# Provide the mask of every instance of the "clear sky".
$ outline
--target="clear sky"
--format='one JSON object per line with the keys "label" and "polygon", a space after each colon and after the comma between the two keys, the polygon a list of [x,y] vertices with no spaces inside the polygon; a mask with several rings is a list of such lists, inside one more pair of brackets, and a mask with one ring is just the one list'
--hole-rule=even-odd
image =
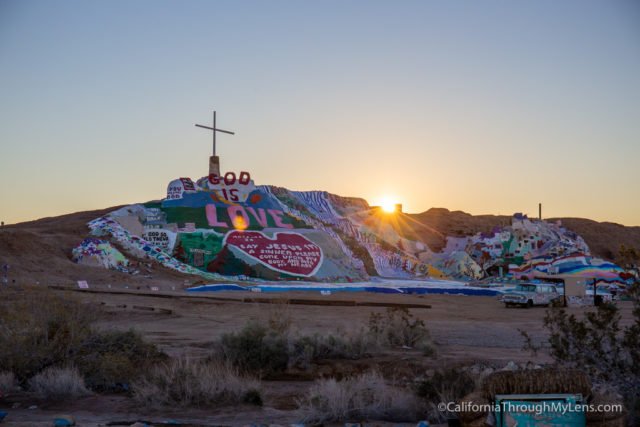
{"label": "clear sky", "polygon": [[386,196],[403,203],[406,212],[420,212],[436,206],[478,214],[537,213],[537,202],[543,202],[543,216],[576,216],[640,226],[640,2],[632,0],[518,1],[75,1],[0,0],[0,219],[9,223],[83,210],[164,198],[168,181],[181,175],[197,178],[206,174],[211,146],[209,132],[195,127],[194,123],[209,123],[212,109],[218,110],[218,126],[238,132],[236,136],[220,135],[218,142],[223,171],[249,171],[257,184],[273,184],[297,190],[325,190],[342,195],[363,197],[373,204]]}

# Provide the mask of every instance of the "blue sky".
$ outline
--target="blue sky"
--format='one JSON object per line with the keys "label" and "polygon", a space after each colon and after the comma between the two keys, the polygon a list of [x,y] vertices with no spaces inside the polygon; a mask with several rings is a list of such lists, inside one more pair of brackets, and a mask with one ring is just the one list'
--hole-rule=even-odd
{"label": "blue sky", "polygon": [[543,202],[544,216],[576,216],[640,226],[640,5],[633,1],[422,1],[418,2],[322,1],[111,1],[4,1],[0,1],[0,201],[0,219],[8,223],[76,211],[162,198],[169,180],[179,176],[201,177],[207,173],[210,134],[192,125],[210,121],[213,108],[218,111],[219,126],[236,131],[236,136],[219,136],[222,170],[250,171],[257,184],[274,184],[298,190],[320,189],[377,203],[383,197],[396,199],[411,213],[439,206],[479,214],[537,213],[537,202]]}

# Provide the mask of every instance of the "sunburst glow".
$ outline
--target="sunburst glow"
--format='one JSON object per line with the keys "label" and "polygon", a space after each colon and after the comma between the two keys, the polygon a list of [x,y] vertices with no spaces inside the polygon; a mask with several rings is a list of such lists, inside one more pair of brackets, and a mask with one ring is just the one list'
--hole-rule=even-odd
{"label": "sunburst glow", "polygon": [[393,200],[389,198],[383,198],[380,203],[380,205],[383,211],[387,213],[391,213],[395,212],[396,208],[396,202]]}

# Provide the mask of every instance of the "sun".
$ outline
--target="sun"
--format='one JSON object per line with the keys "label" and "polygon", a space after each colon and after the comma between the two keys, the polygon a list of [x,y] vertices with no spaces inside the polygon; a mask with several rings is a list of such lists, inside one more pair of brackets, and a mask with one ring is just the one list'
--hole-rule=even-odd
{"label": "sun", "polygon": [[380,205],[383,211],[387,213],[394,213],[396,210],[396,202],[391,199],[387,197],[381,199],[381,201]]}

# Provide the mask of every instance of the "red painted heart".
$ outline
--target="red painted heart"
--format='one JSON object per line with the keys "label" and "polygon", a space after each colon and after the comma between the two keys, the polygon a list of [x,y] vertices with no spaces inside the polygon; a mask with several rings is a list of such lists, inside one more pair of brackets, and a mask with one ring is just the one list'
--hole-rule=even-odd
{"label": "red painted heart", "polygon": [[274,270],[292,275],[305,276],[311,276],[316,272],[322,261],[323,255],[321,248],[300,234],[287,232],[277,233],[271,239],[262,233],[255,231],[230,231],[225,238],[225,243],[237,248],[247,255]]}

